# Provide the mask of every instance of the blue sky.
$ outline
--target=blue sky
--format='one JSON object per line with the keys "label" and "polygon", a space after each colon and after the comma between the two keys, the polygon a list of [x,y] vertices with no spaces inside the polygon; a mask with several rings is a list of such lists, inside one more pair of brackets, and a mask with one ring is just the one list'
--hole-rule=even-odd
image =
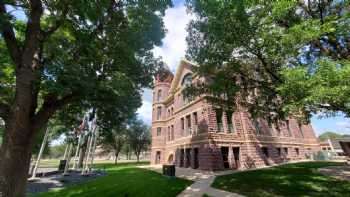
{"label": "blue sky", "polygon": [[[156,47],[153,51],[156,56],[161,56],[165,62],[166,62],[173,72],[175,72],[180,60],[184,57],[187,46],[185,39],[187,35],[186,29],[187,23],[194,17],[187,14],[186,9],[184,5],[184,0],[173,0],[174,7],[167,10],[164,18],[164,22],[165,26],[168,31],[166,37],[163,39],[163,43],[161,47]],[[318,135],[326,131],[334,131],[338,133],[345,134],[350,134],[350,120],[340,115],[330,118],[323,118],[321,119],[315,116],[311,120],[312,125],[317,135]],[[138,109],[138,113],[140,118],[144,120],[146,123],[151,124],[152,104],[152,90],[146,89],[143,94],[143,103],[142,107]],[[24,12],[18,11],[14,11],[13,13],[16,17],[20,19],[25,20]]]}
{"label": "blue sky", "polygon": [[[166,36],[163,40],[163,45],[154,49],[153,51],[156,56],[161,56],[165,62],[166,62],[173,72],[175,72],[180,60],[184,57],[187,46],[185,39],[187,35],[186,28],[187,23],[194,17],[186,14],[186,9],[183,3],[183,0],[174,0],[174,7],[167,10],[164,18],[164,22],[166,27],[168,31]],[[312,117],[311,123],[317,135],[318,135],[326,131],[332,131],[343,134],[350,134],[350,120],[340,115],[330,118],[320,118],[316,116]],[[151,124],[152,104],[152,90],[145,90],[143,96],[143,103],[142,107],[138,110],[139,116],[142,120],[143,119],[146,123]]]}

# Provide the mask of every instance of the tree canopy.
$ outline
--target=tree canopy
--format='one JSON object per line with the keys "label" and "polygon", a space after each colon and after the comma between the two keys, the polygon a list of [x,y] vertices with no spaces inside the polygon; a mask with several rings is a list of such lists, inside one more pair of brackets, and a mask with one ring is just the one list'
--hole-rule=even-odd
{"label": "tree canopy", "polygon": [[126,131],[127,137],[127,141],[137,158],[137,161],[139,161],[139,158],[142,151],[144,151],[148,150],[149,146],[151,143],[151,138],[150,127],[143,122],[143,121],[134,117],[128,121],[127,132]]}
{"label": "tree canopy", "polygon": [[197,71],[201,75],[211,79],[209,84],[198,84],[188,89],[189,93],[197,95],[208,95],[208,99],[223,107],[230,108],[235,108],[234,101],[248,109],[253,117],[259,116],[274,122],[292,115],[302,122],[309,122],[312,113],[321,112],[325,115],[332,115],[340,111],[349,116],[350,102],[349,98],[350,90],[350,66],[349,62],[350,54],[350,22],[349,1],[334,1],[330,0],[312,1],[285,0],[279,1],[257,1],[249,0],[227,1],[215,1],[187,0],[188,9],[197,17],[189,24],[189,29],[187,58],[201,65]]}
{"label": "tree canopy", "polygon": [[[155,45],[160,45],[165,33],[162,19],[166,10],[171,4],[170,0],[158,1],[106,0],[96,1],[74,0],[47,1],[37,0],[0,1],[0,116],[5,122],[5,130],[0,154],[2,158],[0,165],[1,193],[5,196],[23,196],[31,153],[30,151],[38,134],[53,116],[73,122],[77,120],[81,113],[91,108],[95,108],[100,122],[105,125],[112,124],[111,120],[118,121],[141,105],[141,88],[151,86],[153,74],[161,64],[159,59],[154,58],[151,51]],[[16,18],[16,11],[26,16],[24,21]]]}
{"label": "tree canopy", "polygon": [[318,137],[320,141],[323,141],[329,139],[333,139],[340,138],[344,135],[342,135],[334,132],[328,131],[323,133]]}

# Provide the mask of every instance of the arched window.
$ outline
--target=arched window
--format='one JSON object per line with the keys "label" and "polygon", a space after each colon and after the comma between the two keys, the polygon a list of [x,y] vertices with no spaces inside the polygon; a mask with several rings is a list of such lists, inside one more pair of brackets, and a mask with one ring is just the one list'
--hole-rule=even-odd
{"label": "arched window", "polygon": [[192,75],[193,74],[189,73],[187,74],[183,77],[183,79],[181,85],[184,86],[190,85],[192,82]]}

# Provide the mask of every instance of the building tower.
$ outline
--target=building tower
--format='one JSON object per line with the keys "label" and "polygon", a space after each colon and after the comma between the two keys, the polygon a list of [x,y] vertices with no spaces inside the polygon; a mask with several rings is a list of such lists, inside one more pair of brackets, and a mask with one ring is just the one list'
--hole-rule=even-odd
{"label": "building tower", "polygon": [[167,131],[167,127],[165,119],[167,118],[167,109],[164,103],[168,96],[169,90],[174,76],[167,66],[161,70],[155,75],[154,84],[153,94],[152,113],[152,145],[151,158],[152,164],[159,164],[165,162],[164,153],[164,149],[166,142]]}

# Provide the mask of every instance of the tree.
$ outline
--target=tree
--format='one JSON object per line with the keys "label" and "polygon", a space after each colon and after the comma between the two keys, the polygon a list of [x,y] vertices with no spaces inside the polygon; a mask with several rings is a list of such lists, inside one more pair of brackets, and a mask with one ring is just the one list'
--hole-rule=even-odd
{"label": "tree", "polygon": [[349,21],[349,1],[299,1],[295,0],[271,1],[262,1],[242,0],[225,2],[219,1],[188,0],[187,4],[190,11],[197,16],[190,24],[188,28],[189,34],[187,38],[188,46],[187,57],[201,66],[196,70],[199,75],[211,80],[208,84],[197,84],[187,90],[187,94],[206,95],[208,99],[218,106],[235,110],[235,102],[246,108],[253,117],[257,116],[266,118],[270,123],[285,119],[291,115],[298,118],[299,122],[309,122],[312,113],[321,112],[328,115],[332,115],[339,111],[344,112],[348,117],[350,113],[349,96],[350,92],[349,67],[350,50]]}
{"label": "tree", "polygon": [[118,160],[119,153],[120,153],[123,147],[127,142],[126,130],[125,126],[118,126],[120,127],[115,127],[110,130],[102,132],[101,135],[100,142],[101,146],[104,151],[108,152],[112,151],[114,154],[115,158],[114,163],[117,164]]}
{"label": "tree", "polygon": [[328,139],[333,139],[340,138],[344,135],[342,135],[334,132],[328,131],[323,133],[318,137],[320,141],[324,141]]}
{"label": "tree", "polygon": [[141,120],[134,118],[129,122],[127,132],[128,143],[135,154],[137,159],[137,162],[139,162],[139,158],[142,151],[144,151],[148,150],[151,141],[150,134],[150,128]]}
{"label": "tree", "polygon": [[122,148],[122,153],[125,154],[126,158],[126,160],[131,160],[131,156],[132,152],[130,146],[131,145],[127,142]]}
{"label": "tree", "polygon": [[[98,111],[98,116],[102,119],[109,113],[113,112],[110,108],[120,111],[113,106],[124,88],[136,90],[132,96],[139,97],[141,88],[150,85],[153,74],[157,67],[157,62],[152,55],[151,50],[155,45],[160,45],[161,40],[165,33],[162,20],[166,8],[171,5],[170,0],[164,1],[117,1],[113,0],[91,1],[46,1],[36,0],[24,1],[17,1],[0,1],[0,74],[0,116],[5,122],[5,132],[0,152],[0,191],[3,196],[24,196],[27,176],[33,143],[39,132],[56,112],[78,108],[82,111],[95,107]],[[26,21],[19,21],[10,9],[16,9],[26,15]]]}
{"label": "tree", "polygon": [[57,158],[62,158],[64,154],[66,146],[64,143],[62,143],[57,145],[51,146],[50,147],[50,151],[49,151],[50,153],[49,154],[50,158],[59,159]]}

